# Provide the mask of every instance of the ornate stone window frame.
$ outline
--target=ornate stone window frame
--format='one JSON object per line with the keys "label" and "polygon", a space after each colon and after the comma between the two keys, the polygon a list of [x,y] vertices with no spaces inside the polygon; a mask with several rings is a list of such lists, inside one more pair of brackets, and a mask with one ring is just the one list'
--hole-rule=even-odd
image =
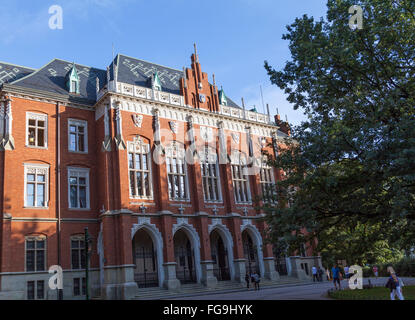
{"label": "ornate stone window frame", "polygon": [[[24,208],[34,208],[47,209],[49,206],[49,171],[50,165],[40,164],[24,163]],[[45,184],[44,196],[44,200],[45,206],[37,206],[37,198],[36,194],[37,190],[37,175],[40,174],[45,175],[45,179],[44,186]],[[33,182],[35,185],[35,194],[34,198],[35,204],[34,206],[29,206],[27,200],[27,187],[28,183],[27,176],[29,174],[35,174],[35,181]]]}
{"label": "ornate stone window frame", "polygon": [[[26,125],[25,146],[31,148],[47,149],[48,147],[48,115],[46,114],[31,112],[26,112]],[[44,146],[38,146],[37,132],[38,130],[37,121],[41,120],[40,121],[45,121],[44,134]],[[29,142],[29,120],[35,120],[36,122],[35,138],[36,144],[34,145],[30,145]]]}
{"label": "ornate stone window frame", "polygon": [[[149,144],[143,141],[142,137],[136,136],[133,141],[127,141],[127,164],[129,161],[129,153],[137,154],[141,154],[142,157],[145,156],[147,160],[147,170],[143,170],[143,161],[141,158],[141,169],[131,169],[128,163],[128,173],[129,189],[129,193],[130,199],[141,199],[152,200],[154,199],[153,192],[152,168],[152,164],[151,149]],[[130,171],[145,173],[148,173],[149,189],[149,195],[132,195],[131,190],[131,182]]]}

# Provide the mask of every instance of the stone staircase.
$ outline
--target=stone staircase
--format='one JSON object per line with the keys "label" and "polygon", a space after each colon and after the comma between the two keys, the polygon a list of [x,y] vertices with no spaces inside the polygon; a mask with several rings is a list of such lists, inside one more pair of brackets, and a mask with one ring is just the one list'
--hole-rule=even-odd
{"label": "stone staircase", "polygon": [[[133,300],[166,300],[174,298],[185,298],[191,296],[201,296],[210,294],[248,291],[246,287],[245,283],[240,283],[233,281],[219,281],[217,285],[213,288],[208,288],[200,284],[186,284],[181,286],[181,288],[175,291],[157,287],[153,288],[139,288],[140,294],[136,296]],[[309,280],[304,281],[299,279],[285,276],[281,276],[278,281],[272,281],[265,279],[261,279],[260,285],[261,289],[275,287],[280,287],[304,284],[305,283],[309,283]],[[253,290],[251,285],[251,290]]]}

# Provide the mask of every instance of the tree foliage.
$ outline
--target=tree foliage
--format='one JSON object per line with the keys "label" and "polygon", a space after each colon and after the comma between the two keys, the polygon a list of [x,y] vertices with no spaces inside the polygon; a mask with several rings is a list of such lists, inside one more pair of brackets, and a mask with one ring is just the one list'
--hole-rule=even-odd
{"label": "tree foliage", "polygon": [[[313,237],[318,237],[318,250],[334,253],[341,246],[351,246],[348,252],[339,253],[361,261],[367,260],[382,248],[396,247],[404,249],[414,245],[415,237],[415,0],[328,0],[327,16],[317,21],[305,15],[286,28],[289,32],[282,37],[288,40],[292,58],[282,70],[276,70],[265,61],[265,67],[272,82],[288,94],[288,100],[295,108],[304,110],[309,119],[292,130],[292,140],[286,140],[287,146],[271,164],[287,172],[286,178],[278,183],[278,208],[266,208],[271,239],[278,239],[283,236],[288,240],[292,247]],[[360,5],[363,9],[363,30],[353,30],[349,28],[349,8],[353,5]],[[309,232],[305,239],[302,233],[304,227]],[[288,198],[292,202],[290,206],[286,206]]]}

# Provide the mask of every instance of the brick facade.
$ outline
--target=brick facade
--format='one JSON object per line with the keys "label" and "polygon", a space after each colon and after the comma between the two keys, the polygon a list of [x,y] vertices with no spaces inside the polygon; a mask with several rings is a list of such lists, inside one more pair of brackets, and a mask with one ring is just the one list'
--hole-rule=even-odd
{"label": "brick facade", "polygon": [[[17,81],[4,84],[0,92],[2,99],[1,118],[2,122],[0,164],[0,204],[3,217],[0,222],[0,298],[28,299],[27,281],[44,280],[45,298],[55,299],[57,294],[46,287],[50,276],[47,271],[51,265],[60,265],[64,271],[64,298],[74,299],[74,278],[84,278],[84,269],[74,269],[71,237],[83,235],[85,226],[92,237],[90,295],[111,299],[126,299],[139,294],[142,286],[157,286],[174,289],[187,282],[197,282],[207,286],[215,286],[218,280],[230,280],[244,282],[245,272],[256,270],[264,277],[274,280],[279,278],[275,268],[272,246],[262,240],[265,227],[261,210],[255,208],[256,204],[261,204],[262,192],[259,172],[250,167],[247,180],[250,196],[239,204],[236,200],[231,161],[236,151],[259,158],[263,150],[274,156],[282,141],[284,135],[267,115],[256,114],[220,101],[220,93],[215,84],[209,83],[207,74],[202,72],[198,57],[195,53],[191,59],[191,67],[184,70],[178,80],[180,93],[174,94],[155,86],[157,74],[149,76],[149,87],[122,82],[117,73],[121,64],[119,56],[111,65],[104,81],[97,85],[95,101],[83,100],[76,94],[55,93],[44,89],[41,82],[37,88],[28,88],[25,83],[32,75]],[[215,193],[202,180],[202,169],[197,156],[195,163],[186,163],[183,167],[186,173],[187,197],[180,200],[171,198],[172,191],[169,187],[166,157],[182,148],[189,154],[203,155],[207,145],[217,153],[217,173],[218,199],[211,201],[205,198],[207,192]],[[148,181],[150,194],[144,197],[132,195],[132,179],[129,173],[129,152],[137,145],[148,146]],[[40,271],[27,271],[27,237],[40,237],[45,240],[45,269]],[[45,146],[29,146],[28,113],[46,116]],[[83,148],[88,150],[77,152],[69,151],[69,119],[87,124]],[[45,188],[32,191],[26,169],[36,167],[47,168]],[[86,197],[80,187],[69,190],[70,169],[77,171],[80,167],[87,176]],[[33,196],[39,203],[46,197],[44,205],[35,207],[27,204]],[[272,169],[272,183],[281,179],[281,171]],[[180,190],[182,181],[178,177],[173,189]],[[70,202],[77,200],[82,208],[71,208]],[[147,186],[138,183],[133,187],[140,191]],[[95,78],[85,84],[94,88]],[[77,178],[78,187],[83,178]]]}

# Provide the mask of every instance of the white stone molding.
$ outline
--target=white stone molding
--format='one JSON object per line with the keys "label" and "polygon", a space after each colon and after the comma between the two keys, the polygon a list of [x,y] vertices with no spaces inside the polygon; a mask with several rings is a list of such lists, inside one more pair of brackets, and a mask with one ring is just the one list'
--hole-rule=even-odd
{"label": "white stone molding", "polygon": [[[158,109],[160,118],[176,121],[185,122],[189,111],[190,107],[178,105],[170,102],[162,103],[150,103],[146,97],[128,98],[130,97],[121,97],[117,96],[117,98],[120,102],[119,109],[123,111],[152,116],[154,113],[153,109]],[[203,126],[209,126],[214,128],[219,119],[223,121],[223,128],[227,130],[242,133],[246,133],[245,127],[248,125],[243,118],[236,118],[234,119],[226,117],[226,114],[223,115],[203,110],[199,110],[192,108],[194,123]],[[251,128],[253,134],[267,137],[271,137],[271,132],[277,128],[267,123],[253,122],[248,124]],[[116,107],[115,105],[111,105],[112,109]],[[99,113],[96,117],[101,116]]]}
{"label": "white stone molding", "polygon": [[263,254],[262,248],[263,246],[263,242],[262,237],[259,231],[256,226],[252,224],[252,220],[250,219],[244,219],[242,220],[241,229],[241,233],[246,230],[250,235],[253,240],[254,241],[257,248],[258,263],[259,263],[260,270],[262,277],[265,273],[265,270]]}
{"label": "white stone molding", "polygon": [[115,101],[115,117],[114,119],[116,123],[117,134],[115,138],[116,145],[118,150],[124,150],[126,149],[126,145],[122,135],[122,118],[120,106],[120,101]]}
{"label": "white stone molding", "polygon": [[5,118],[4,111],[5,113],[4,105],[4,101],[0,101],[0,142],[1,142],[4,136],[4,122]]}
{"label": "white stone molding", "polygon": [[3,148],[6,150],[14,150],[15,146],[14,145],[14,139],[12,133],[12,123],[13,119],[12,112],[12,106],[11,101],[13,101],[9,98],[10,99],[6,99],[6,103],[5,122],[5,133],[4,137]]}
{"label": "white stone molding", "polygon": [[133,114],[132,117],[134,124],[136,127],[140,128],[142,127],[143,115],[137,114]]}
{"label": "white stone molding", "polygon": [[163,261],[163,238],[161,233],[155,224],[151,224],[150,217],[138,217],[138,223],[133,225],[131,232],[131,240],[133,241],[135,234],[141,229],[145,230],[151,238],[156,248],[158,273],[159,287],[163,287],[164,278]]}
{"label": "white stone molding", "polygon": [[196,268],[196,272],[197,282],[200,283],[202,274],[201,264],[200,251],[201,245],[200,238],[196,230],[193,225],[188,222],[188,218],[177,218],[177,223],[173,225],[172,229],[172,233],[173,239],[176,232],[180,230],[184,231],[188,237],[191,243],[194,254],[195,261],[194,262]]}

